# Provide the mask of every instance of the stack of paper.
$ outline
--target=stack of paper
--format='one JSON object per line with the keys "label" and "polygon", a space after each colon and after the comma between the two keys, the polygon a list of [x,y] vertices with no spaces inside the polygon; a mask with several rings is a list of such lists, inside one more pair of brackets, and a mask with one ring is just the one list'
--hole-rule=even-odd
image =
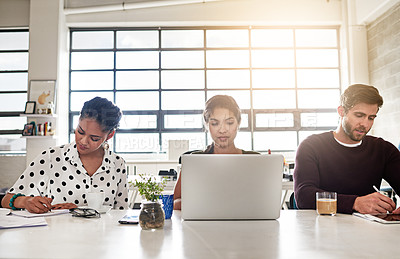
{"label": "stack of paper", "polygon": [[62,214],[69,213],[69,209],[61,210],[55,210],[42,214],[35,214],[24,210],[18,211],[11,211],[10,209],[0,208],[0,229],[14,228],[29,227],[43,226],[47,226],[47,223],[44,217],[47,216],[59,215]]}
{"label": "stack of paper", "polygon": [[46,226],[47,222],[45,221],[44,217],[38,217],[32,218],[18,217],[10,215],[10,210],[8,209],[1,208],[0,211],[0,229],[13,228],[27,227],[42,226]]}

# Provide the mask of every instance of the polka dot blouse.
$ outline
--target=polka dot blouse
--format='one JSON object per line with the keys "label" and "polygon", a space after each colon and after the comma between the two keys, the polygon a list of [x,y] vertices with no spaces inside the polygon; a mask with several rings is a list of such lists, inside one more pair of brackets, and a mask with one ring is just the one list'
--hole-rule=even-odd
{"label": "polka dot blouse", "polygon": [[93,175],[89,176],[80,159],[77,151],[75,142],[43,151],[42,154],[35,158],[12,187],[9,190],[10,193],[20,193],[32,196],[39,196],[38,187],[42,195],[53,198],[52,204],[65,203],[73,203],[79,206],[87,206],[86,195],[88,191],[103,191],[105,195],[104,205],[111,206],[115,209],[128,209],[128,196],[126,167],[124,159],[111,151],[106,151],[101,165]]}

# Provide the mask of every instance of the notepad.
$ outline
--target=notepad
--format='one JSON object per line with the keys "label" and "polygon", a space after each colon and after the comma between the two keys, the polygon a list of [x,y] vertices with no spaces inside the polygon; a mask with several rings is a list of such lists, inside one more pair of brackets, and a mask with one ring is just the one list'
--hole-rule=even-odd
{"label": "notepad", "polygon": [[42,217],[53,216],[58,215],[65,214],[69,213],[69,209],[62,209],[58,210],[53,210],[46,213],[37,214],[35,213],[31,213],[25,210],[13,211],[11,213],[12,215],[17,216],[28,218]]}
{"label": "notepad", "polygon": [[381,214],[376,214],[372,215],[372,214],[353,213],[354,216],[360,217],[368,220],[385,224],[400,224],[400,214],[385,213]]}

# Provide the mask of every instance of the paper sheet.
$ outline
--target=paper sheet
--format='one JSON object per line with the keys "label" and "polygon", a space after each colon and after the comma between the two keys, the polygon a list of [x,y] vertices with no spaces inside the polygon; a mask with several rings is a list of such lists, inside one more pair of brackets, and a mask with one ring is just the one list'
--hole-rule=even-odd
{"label": "paper sheet", "polygon": [[66,214],[69,213],[69,209],[61,209],[59,210],[53,210],[46,213],[39,214],[33,213],[31,213],[25,210],[11,211],[12,215],[17,216],[28,218],[41,217],[53,216],[62,214]]}
{"label": "paper sheet", "polygon": [[27,218],[23,217],[16,217],[9,214],[10,210],[8,209],[0,208],[0,229],[17,228],[26,227],[47,226],[47,223],[44,217]]}
{"label": "paper sheet", "polygon": [[393,214],[387,213],[389,214],[377,214],[379,215],[364,214],[355,212],[355,213],[352,214],[355,216],[360,217],[364,219],[385,224],[400,224],[400,215]]}

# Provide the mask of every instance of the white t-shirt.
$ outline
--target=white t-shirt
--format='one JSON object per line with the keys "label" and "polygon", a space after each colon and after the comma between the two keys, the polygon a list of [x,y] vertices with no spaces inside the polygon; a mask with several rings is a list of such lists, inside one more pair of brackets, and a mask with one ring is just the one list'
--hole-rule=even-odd
{"label": "white t-shirt", "polygon": [[38,188],[42,195],[53,198],[52,204],[65,203],[67,202],[76,204],[78,206],[87,206],[86,193],[92,190],[98,192],[103,191],[105,195],[104,205],[111,206],[115,209],[128,209],[128,196],[126,167],[124,159],[111,151],[106,151],[103,159],[102,164],[94,174],[90,177],[84,168],[77,151],[75,142],[49,149],[42,152],[42,154],[35,158],[12,187],[9,190],[10,193],[20,193],[32,196],[39,196]]}

